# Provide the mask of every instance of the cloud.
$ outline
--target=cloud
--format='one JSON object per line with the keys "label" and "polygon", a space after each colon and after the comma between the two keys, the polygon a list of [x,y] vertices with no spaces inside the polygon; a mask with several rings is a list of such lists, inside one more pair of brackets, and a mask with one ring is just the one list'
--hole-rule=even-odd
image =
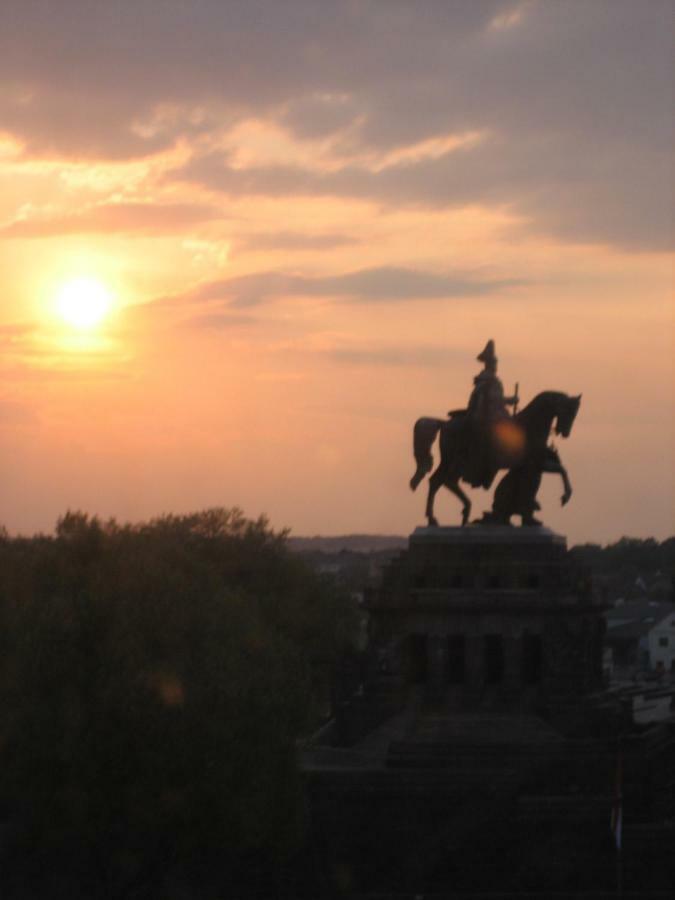
{"label": "cloud", "polygon": [[233,328],[240,328],[258,324],[258,319],[254,316],[224,311],[206,313],[192,317],[187,320],[186,324],[193,328],[206,331],[212,331],[229,330]]}
{"label": "cloud", "polygon": [[480,296],[491,295],[523,283],[519,280],[480,277],[474,273],[439,274],[413,269],[389,267],[363,269],[334,276],[306,276],[270,271],[210,282],[181,297],[189,302],[222,301],[236,307],[250,307],[281,296],[340,298],[350,301],[363,303]]}
{"label": "cloud", "polygon": [[[138,157],[184,142],[198,158],[181,176],[232,194],[361,196],[381,202],[442,205],[503,204],[531,221],[531,227],[571,241],[598,241],[635,249],[663,249],[672,240],[671,206],[673,117],[672,3],[668,0],[613,0],[537,2],[428,0],[421,7],[406,0],[366,3],[293,0],[283,3],[164,0],[112,5],[81,0],[4,0],[1,24],[0,114],[4,129],[25,144],[25,153],[89,159]],[[344,161],[321,172],[299,166],[232,169],[203,149],[221,146],[236,124],[253,118],[280,124],[299,143],[320,140]],[[461,152],[387,168],[380,173],[359,169],[358,159],[372,159],[446,135],[474,132],[493,137]]]}
{"label": "cloud", "polygon": [[177,232],[192,224],[221,218],[222,214],[215,207],[199,204],[159,203],[103,203],[79,212],[58,215],[36,216],[15,220],[0,229],[0,238],[28,239],[87,233],[131,233],[135,232],[158,234]]}
{"label": "cloud", "polygon": [[561,137],[553,147],[546,139],[509,139],[494,134],[475,145],[456,148],[435,158],[422,159],[413,164],[406,161],[375,172],[366,166],[348,165],[322,173],[297,166],[263,166],[237,170],[215,152],[192,160],[176,177],[231,196],[328,196],[367,200],[395,206],[463,207],[474,204],[504,208],[522,217],[530,229],[581,243],[607,243],[630,249],[665,251],[672,245],[674,235],[672,206],[664,200],[664,190],[672,180],[670,153],[655,151],[635,157],[633,149],[618,142],[608,149],[600,166],[592,154],[585,156],[571,137]]}
{"label": "cloud", "polygon": [[236,242],[239,247],[245,250],[317,250],[330,249],[359,244],[358,239],[352,236],[340,233],[318,233],[314,234],[286,231],[264,232],[239,237]]}
{"label": "cloud", "polygon": [[[171,142],[177,134],[201,133],[232,121],[273,110],[298,133],[327,134],[362,116],[364,144],[396,146],[457,128],[457,123],[483,121],[488,127],[553,131],[589,127],[596,136],[613,129],[628,135],[631,124],[650,122],[654,131],[663,133],[663,123],[654,117],[670,88],[670,0],[651,0],[646,7],[631,0],[598,0],[582,6],[572,0],[541,3],[515,3],[510,0],[476,0],[470,4],[428,0],[423,12],[407,0],[368,4],[339,0],[319,8],[313,0],[235,3],[206,0],[188,8],[181,0],[140,0],[132,6],[95,4],[88,1],[4,0],[0,73],[4,86],[5,128],[21,131],[36,144],[118,149],[136,139],[139,147]],[[634,140],[652,140],[642,129]],[[512,27],[494,28],[502,20]]]}
{"label": "cloud", "polygon": [[453,352],[446,347],[430,345],[419,345],[411,346],[404,346],[371,347],[367,348],[361,346],[337,347],[323,351],[323,355],[338,363],[352,366],[405,367],[434,367],[448,364],[448,360],[453,357]]}
{"label": "cloud", "polygon": [[310,139],[322,138],[339,132],[347,128],[358,119],[361,111],[351,96],[344,93],[312,92],[307,95],[293,100],[286,107],[281,118],[282,122],[301,138]]}

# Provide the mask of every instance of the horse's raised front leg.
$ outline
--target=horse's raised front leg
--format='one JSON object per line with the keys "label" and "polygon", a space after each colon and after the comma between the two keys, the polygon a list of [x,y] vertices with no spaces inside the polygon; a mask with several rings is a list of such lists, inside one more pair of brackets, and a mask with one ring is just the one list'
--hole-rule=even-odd
{"label": "horse's raised front leg", "polygon": [[463,504],[462,513],[462,526],[467,525],[471,511],[471,502],[468,496],[464,492],[460,486],[458,481],[450,481],[446,480],[444,483],[447,488],[461,500]]}
{"label": "horse's raised front leg", "polygon": [[572,488],[566,469],[561,465],[561,469],[560,473],[563,481],[564,488],[564,492],[561,498],[561,505],[566,505],[572,495]]}
{"label": "horse's raised front leg", "polygon": [[560,475],[563,483],[564,491],[561,497],[561,505],[565,506],[572,496],[572,486],[566,469],[560,460],[558,452],[548,447],[548,452],[544,464],[543,471]]}

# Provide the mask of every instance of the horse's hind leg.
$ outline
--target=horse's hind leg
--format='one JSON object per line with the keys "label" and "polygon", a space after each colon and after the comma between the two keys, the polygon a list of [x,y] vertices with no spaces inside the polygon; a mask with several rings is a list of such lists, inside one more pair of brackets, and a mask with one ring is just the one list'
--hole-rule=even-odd
{"label": "horse's hind leg", "polygon": [[439,466],[429,480],[429,489],[426,510],[429,526],[437,526],[438,522],[434,516],[434,502],[435,496],[439,488],[444,485],[456,496],[460,499],[463,505],[462,514],[462,526],[467,525],[471,510],[471,501],[461,488],[457,480],[448,480]]}
{"label": "horse's hind leg", "polygon": [[444,482],[444,478],[440,465],[430,477],[427,501],[425,513],[428,521],[428,526],[437,527],[438,523],[434,515],[433,509],[435,496],[438,490]]}
{"label": "horse's hind leg", "polygon": [[463,504],[462,513],[462,526],[467,525],[471,511],[471,502],[468,496],[464,492],[460,486],[458,481],[446,481],[444,483],[447,488],[461,500]]}

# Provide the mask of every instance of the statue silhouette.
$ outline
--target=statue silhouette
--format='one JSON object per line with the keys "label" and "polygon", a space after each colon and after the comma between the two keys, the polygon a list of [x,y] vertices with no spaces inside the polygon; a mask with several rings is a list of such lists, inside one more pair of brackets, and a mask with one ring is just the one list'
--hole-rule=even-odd
{"label": "statue silhouette", "polygon": [[450,411],[448,420],[422,417],[414,425],[414,452],[417,469],[410,482],[413,491],[434,466],[430,448],[439,435],[440,463],[430,478],[426,512],[429,525],[438,525],[434,515],[434,499],[439,488],[444,485],[462,501],[462,525],[468,524],[472,503],[460,486],[460,479],[476,487],[489,488],[499,470],[508,470],[495,491],[492,511],[483,518],[484,523],[509,524],[512,515],[521,515],[523,525],[540,525],[533,513],[539,508],[536,498],[543,472],[559,473],[564,483],[563,505],[570,499],[572,491],[567,473],[556,450],[548,444],[550,432],[555,422],[555,433],[565,438],[569,437],[582,398],[554,391],[540,392],[522,411],[510,416],[505,405],[517,404],[518,396],[504,397],[502,386],[496,374],[497,361],[492,340],[478,358],[485,363],[485,368],[476,378],[468,409]]}

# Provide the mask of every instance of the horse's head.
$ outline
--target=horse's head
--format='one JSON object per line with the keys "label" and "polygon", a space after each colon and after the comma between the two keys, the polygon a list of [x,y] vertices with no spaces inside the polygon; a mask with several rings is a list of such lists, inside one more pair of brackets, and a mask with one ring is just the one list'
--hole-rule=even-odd
{"label": "horse's head", "polygon": [[556,417],[555,433],[565,438],[569,437],[577,414],[579,409],[582,395],[581,394],[575,397],[565,396]]}

